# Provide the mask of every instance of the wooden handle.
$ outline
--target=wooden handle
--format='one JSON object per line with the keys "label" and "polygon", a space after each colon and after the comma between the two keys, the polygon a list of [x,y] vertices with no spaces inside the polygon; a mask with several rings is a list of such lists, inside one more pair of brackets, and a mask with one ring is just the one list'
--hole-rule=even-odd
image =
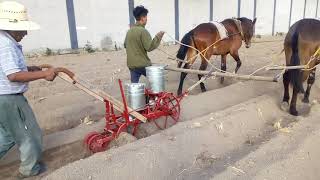
{"label": "wooden handle", "polygon": [[74,79],[75,74],[69,70],[65,68],[61,67],[57,67],[56,69],[55,67],[55,72],[59,73],[60,72],[67,74],[71,79]]}
{"label": "wooden handle", "polygon": [[103,102],[104,100],[104,98],[95,93],[91,90],[90,90],[86,87],[82,85],[75,80],[76,77],[74,75],[72,80],[69,75],[63,73],[59,73],[58,76],[59,77],[67,82],[71,83],[72,84],[76,87],[88,94],[99,100]]}
{"label": "wooden handle", "polygon": [[[114,108],[119,111],[122,112],[124,111],[124,106],[122,102],[112,97],[112,96],[101,90],[95,89],[90,89],[89,86],[82,83],[81,82],[73,73],[71,75],[70,73],[68,74],[65,72],[72,72],[70,71],[64,71],[68,69],[63,68],[58,75],[60,78],[72,84],[86,93],[103,102],[106,100],[113,104]],[[147,118],[142,115],[134,110],[132,108],[128,107],[129,114],[133,116],[144,123],[147,122]]]}
{"label": "wooden handle", "polygon": [[37,66],[42,69],[45,68],[53,68],[53,66],[48,64],[44,64]]}
{"label": "wooden handle", "polygon": [[[60,78],[72,84],[76,87],[88,94],[99,100],[103,102],[106,100],[112,103],[113,104],[115,109],[121,112],[125,111],[124,110],[124,106],[123,103],[118,100],[114,98],[110,95],[100,90],[94,89],[90,89],[88,85],[86,85],[80,82],[82,81],[76,77],[74,73],[67,69],[62,67],[57,67],[59,68],[54,68]],[[143,122],[147,122],[147,118],[132,109],[133,108],[128,107],[129,114],[133,116]],[[37,67],[44,68],[53,68],[53,66],[48,64],[44,64]]]}
{"label": "wooden handle", "polygon": [[[119,111],[122,112],[124,111],[124,106],[122,102],[112,97],[112,96],[101,90],[95,89],[91,89],[86,85],[82,83],[78,80],[76,76],[73,76],[73,79],[69,78],[71,77],[63,73],[59,73],[60,74],[58,76],[62,79],[72,84],[83,91],[99,100],[104,102],[106,100],[113,104],[114,108]],[[134,110],[132,108],[128,107],[129,114],[133,116],[141,121],[145,123],[147,120],[147,118],[142,115]]]}
{"label": "wooden handle", "polygon": [[[66,74],[72,79],[74,78],[75,74],[66,68],[60,67],[56,67],[58,68],[54,68],[56,73],[62,72]],[[37,66],[42,69],[45,68],[53,68],[53,66],[49,64],[44,64]],[[73,83],[75,83],[74,81]]]}

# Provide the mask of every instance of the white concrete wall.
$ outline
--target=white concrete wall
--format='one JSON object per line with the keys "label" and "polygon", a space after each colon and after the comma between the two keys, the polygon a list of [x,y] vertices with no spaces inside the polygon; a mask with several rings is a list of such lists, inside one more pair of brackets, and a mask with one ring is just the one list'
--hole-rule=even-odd
{"label": "white concrete wall", "polygon": [[56,0],[52,1],[48,0],[37,0],[39,1],[31,0],[15,0],[25,5],[28,9],[29,14],[31,19],[41,25],[41,30],[31,31],[28,32],[28,36],[24,38],[22,42],[24,50],[27,51],[34,49],[44,48],[49,47],[54,49],[65,48],[70,48],[70,43],[67,16],[66,8],[66,4],[65,0]]}
{"label": "white concrete wall", "polygon": [[[129,27],[128,0],[74,0],[76,21],[77,25],[79,46],[83,47],[87,41],[91,42],[94,47],[101,47],[104,38],[110,37],[113,43],[122,44],[124,40],[125,34]],[[28,7],[31,18],[40,24],[42,29],[38,31],[30,32],[28,36],[22,42],[26,51],[34,49],[45,48],[62,49],[70,47],[70,43],[65,0],[43,0],[39,1],[31,0],[17,0]],[[160,30],[164,30],[174,37],[175,32],[174,25],[174,0],[135,0],[135,5],[143,5],[150,10],[147,28],[153,36]],[[180,38],[191,29],[200,23],[209,21],[209,0],[180,0]],[[272,28],[273,4],[274,0],[258,0],[257,9],[257,17],[256,34],[271,34]],[[213,0],[213,16],[214,20],[221,21],[226,18],[237,17],[237,4],[238,0]],[[290,0],[277,0],[277,7],[275,32],[286,32],[288,27],[289,10]],[[294,0],[293,6],[292,23],[303,17],[303,8],[304,0]],[[241,16],[245,16],[252,19],[253,15],[253,4],[254,0],[242,0],[241,11]],[[316,2],[317,0],[307,0],[306,17],[315,18]],[[164,40],[169,41],[172,40],[166,36]]]}
{"label": "white concrete wall", "polygon": [[[154,36],[157,32],[162,31],[160,30],[165,31],[174,37],[175,30],[174,27],[175,23],[174,16],[174,0],[135,0],[135,6],[142,5],[146,7],[149,11],[148,18],[148,23],[146,27],[148,29],[152,36]],[[166,36],[164,37],[166,41],[171,41],[171,39]]]}
{"label": "white concrete wall", "polygon": [[221,21],[227,18],[236,17],[237,17],[237,12],[238,0],[214,0],[213,5],[213,20],[216,21]]}
{"label": "white concrete wall", "polygon": [[88,41],[95,47],[100,47],[103,39],[108,36],[114,42],[121,43],[124,41],[125,35],[129,27],[128,2],[125,0],[74,0],[76,22],[77,28],[79,47],[83,47]]}
{"label": "white concrete wall", "polygon": [[192,28],[196,27],[199,23],[209,22],[209,13],[210,15],[209,6],[209,0],[180,0],[179,8],[180,14],[180,39],[182,38],[185,33],[189,32]]}

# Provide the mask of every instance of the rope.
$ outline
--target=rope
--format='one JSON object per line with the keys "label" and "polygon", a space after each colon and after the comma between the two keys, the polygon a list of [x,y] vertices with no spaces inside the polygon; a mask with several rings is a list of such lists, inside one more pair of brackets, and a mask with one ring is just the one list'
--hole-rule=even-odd
{"label": "rope", "polygon": [[[221,72],[228,73],[232,74],[231,73],[223,70],[215,66],[206,58],[205,54],[207,53],[208,49],[215,45],[221,41],[222,41],[230,37],[235,35],[240,34],[240,32],[229,35],[227,38],[220,39],[216,41],[209,46],[205,49],[201,51],[200,51],[194,47],[183,43],[177,40],[171,36],[166,31],[166,35],[170,38],[175,42],[179,44],[193,49],[198,52],[198,54],[189,59],[191,60],[196,57],[200,54],[207,62],[211,67],[209,72],[208,74],[204,76],[198,81],[193,85],[187,89],[186,93],[190,92],[193,89],[198,85],[204,82],[208,77],[212,76],[213,70],[214,69],[215,69]],[[181,61],[184,63],[190,63],[187,61]],[[170,54],[165,52],[165,54],[169,55]],[[161,50],[159,50],[163,52],[165,51]],[[191,68],[193,64],[192,62],[191,66]],[[178,60],[176,57],[175,60]]]}
{"label": "rope", "polygon": [[[174,38],[169,34],[165,32],[167,36],[173,40],[176,43],[182,46],[185,46],[197,51],[197,55],[196,55],[188,59],[191,60],[200,55],[204,58],[211,67],[210,70],[211,73],[207,74],[207,75],[202,77],[199,81],[189,88],[188,88],[187,92],[191,91],[192,89],[204,81],[209,77],[212,75],[213,69],[215,69],[218,71],[231,74],[233,73],[228,72],[214,66],[206,56],[205,56],[209,48],[210,48],[220,42],[232,36],[239,34],[241,34],[241,32],[235,33],[230,35],[226,38],[220,39],[216,41],[206,48],[204,50],[200,51],[194,47],[183,43],[179,41]],[[262,67],[254,71],[253,73],[249,74],[249,76],[252,76],[262,70],[268,70],[268,68],[273,67],[277,67],[282,69],[281,73],[280,73],[276,76],[277,80],[281,75],[285,73],[286,69],[289,66],[284,66],[269,64],[267,65]],[[319,64],[311,68],[308,68],[311,62],[319,58],[316,57],[320,55],[320,46],[311,58],[309,61],[301,70],[308,71],[315,69]],[[184,63],[190,63],[189,61],[181,60],[177,59],[177,58],[170,54],[159,48],[156,48],[159,50],[169,56],[174,57],[170,59],[175,60]],[[276,42],[281,41],[283,40],[279,40],[275,41],[263,41],[255,42],[253,43],[272,42]],[[282,54],[283,51],[280,52],[278,56]],[[190,68],[192,67],[193,63],[192,63]]]}
{"label": "rope", "polygon": [[[232,73],[225,71],[213,65],[205,56],[209,48],[210,48],[220,42],[232,36],[240,34],[240,32],[229,35],[227,38],[220,39],[216,41],[206,48],[204,50],[200,51],[194,47],[183,43],[179,41],[178,41],[169,34],[166,31],[166,35],[178,44],[191,48],[198,52],[198,54],[188,59],[191,60],[196,57],[200,54],[207,62],[211,67],[210,72],[212,73],[206,74],[208,75],[202,77],[200,80],[190,87],[188,88],[187,92],[189,92],[193,89],[198,85],[203,82],[209,77],[212,75],[213,69],[215,69],[215,70],[229,74],[233,74]],[[249,75],[250,76],[254,75],[256,73],[261,70],[266,68],[268,65],[261,68],[260,68]],[[170,58],[179,62],[185,63],[189,63],[188,61],[180,60],[176,58]],[[158,49],[167,55],[173,57],[170,54],[159,48]],[[281,74],[280,72],[280,74],[275,77],[279,77]],[[191,64],[191,68],[192,66],[194,64]],[[188,79],[190,79],[189,77]]]}
{"label": "rope", "polygon": [[[167,34],[169,37],[179,44],[185,46],[190,47],[195,50],[201,55],[202,55],[207,62],[215,69],[222,72],[226,73],[230,73],[231,72],[224,71],[210,63],[203,53],[204,52],[206,53],[208,49],[224,39],[220,39],[215,42],[202,51],[200,51],[193,47],[182,43],[181,42],[176,40],[171,36],[168,34]],[[315,57],[320,56],[320,46],[310,59],[306,65],[300,67],[294,68],[296,69],[300,69],[304,71],[309,71],[315,69],[317,65],[311,68],[309,68],[310,63],[318,58]],[[269,64],[270,65],[263,66],[263,67],[256,70],[252,73],[249,75],[253,75],[260,71],[264,69],[266,70],[270,70],[267,68],[272,67],[277,67],[283,69],[285,69],[291,66],[283,66],[279,65]],[[173,59],[184,63],[188,63],[188,61],[185,61],[175,58]],[[261,43],[264,42],[278,42],[276,41],[261,41]],[[231,35],[227,37],[238,34],[240,33],[236,33]],[[195,58],[194,57],[199,56],[197,55],[189,59]],[[278,56],[282,54],[282,52],[278,54]],[[279,40],[277,41],[281,41],[283,40]]]}
{"label": "rope", "polygon": [[[206,53],[208,49],[215,45],[221,41],[222,41],[228,38],[229,37],[239,34],[241,33],[239,32],[237,33],[235,33],[228,36],[227,38],[221,39],[218,40],[213,43],[205,49],[201,51],[200,51],[194,47],[189,45],[187,45],[179,41],[175,40],[175,38],[174,38],[167,33],[165,34],[175,42],[183,46],[185,46],[193,49],[198,52],[198,54],[188,59],[192,59],[196,57],[200,54],[207,62],[211,67],[221,72],[227,73],[231,73],[226,71],[225,71],[219,68],[218,68],[211,63],[205,56],[206,55],[202,53],[204,52]],[[184,63],[189,63],[188,61],[184,61]]]}
{"label": "rope", "polygon": [[318,64],[314,66],[311,69],[310,67],[310,63],[314,61],[319,59],[320,57],[320,47],[319,47],[316,52],[312,55],[307,64],[298,66],[285,66],[275,65],[271,65],[268,67],[266,67],[266,70],[274,70],[273,68],[281,69],[285,70],[290,69],[299,69],[303,71],[310,71],[316,68],[317,68],[320,64]]}

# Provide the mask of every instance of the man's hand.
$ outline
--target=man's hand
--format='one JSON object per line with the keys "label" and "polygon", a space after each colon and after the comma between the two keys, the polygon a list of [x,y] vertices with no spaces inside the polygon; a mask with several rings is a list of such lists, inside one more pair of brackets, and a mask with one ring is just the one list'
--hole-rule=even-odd
{"label": "man's hand", "polygon": [[57,75],[57,73],[56,73],[54,68],[50,68],[44,71],[45,75],[45,79],[48,81],[53,81]]}
{"label": "man's hand", "polygon": [[162,39],[163,36],[165,32],[163,31],[159,31],[161,32],[158,32],[156,36],[161,39]]}
{"label": "man's hand", "polygon": [[41,71],[42,69],[40,67],[36,66],[28,66],[27,68],[29,72]]}

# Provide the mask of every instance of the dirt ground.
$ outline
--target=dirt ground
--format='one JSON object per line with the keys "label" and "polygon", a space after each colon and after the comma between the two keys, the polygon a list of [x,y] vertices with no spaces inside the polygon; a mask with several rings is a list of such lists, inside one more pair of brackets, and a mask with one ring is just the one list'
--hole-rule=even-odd
{"label": "dirt ground", "polygon": [[[48,82],[41,80],[30,83],[30,89],[26,95],[35,112],[41,127],[46,133],[49,133],[74,127],[80,124],[82,119],[88,116],[94,120],[99,120],[103,116],[104,108],[101,103],[69,84],[58,78],[53,82]],[[114,96],[120,98],[119,87],[117,81],[120,77],[124,82],[129,81],[129,72],[126,66],[126,55],[124,50],[111,52],[100,52],[92,54],[67,55],[32,58],[28,60],[28,64],[51,64],[57,67],[62,66],[68,68],[85,81],[100,89],[102,89]],[[283,55],[275,57],[282,49],[282,44],[279,40],[283,39],[283,37],[267,37],[262,39],[257,39],[257,41],[266,41],[275,40],[279,42],[258,43],[254,45],[249,49],[244,48],[240,50],[240,56],[243,64],[238,73],[246,74],[250,74],[260,67],[265,66],[273,60],[278,59],[283,63]],[[176,62],[169,59],[167,55],[158,49],[150,53],[150,57],[154,63],[166,64],[176,66]],[[176,72],[168,72],[167,78],[166,89],[171,92],[176,92],[179,82],[180,74]],[[236,82],[235,80],[227,79],[224,84],[220,84],[218,80],[214,79],[206,81],[207,89],[210,90],[225,87]],[[195,83],[198,79],[197,75],[188,75],[184,87],[186,89]],[[171,55],[175,55],[179,46],[163,46],[159,48]],[[228,55],[227,65],[230,72],[234,71],[236,64],[232,57]],[[220,57],[215,57],[211,58],[215,66],[220,67]],[[190,94],[196,94],[200,93],[200,88],[196,88]],[[200,60],[199,59],[193,68],[198,69]],[[268,75],[268,73],[263,74]]]}
{"label": "dirt ground", "polygon": [[[301,167],[294,158],[289,156],[295,156],[297,147],[287,146],[288,158],[282,158],[283,162],[273,160],[270,166],[263,166],[264,157],[258,149],[267,148],[269,153],[276,152],[271,148],[281,146],[287,140],[280,140],[272,125],[283,117],[285,126],[298,120],[281,111],[279,106],[282,94],[282,83],[245,82],[248,89],[242,88],[241,82],[231,79],[226,79],[224,84],[220,84],[218,78],[211,78],[205,83],[209,92],[202,95],[198,86],[191,93],[190,97],[199,97],[197,101],[188,102],[187,98],[182,112],[189,112],[190,117],[184,117],[187,121],[172,127],[163,133],[171,133],[170,136],[175,137],[186,135],[195,141],[177,140],[169,141],[181,146],[174,147],[170,144],[163,144],[162,140],[157,137],[162,135],[151,136],[125,146],[111,150],[106,153],[101,153],[62,168],[55,172],[51,172],[71,162],[88,157],[87,152],[78,149],[82,147],[80,142],[75,143],[69,147],[63,147],[54,153],[45,153],[44,161],[48,164],[49,170],[45,175],[49,174],[48,179],[93,179],[110,178],[123,179],[128,178],[133,172],[134,176],[130,179],[208,179],[212,178],[225,179],[262,179],[275,179],[265,174],[283,175],[281,179],[292,177],[287,179],[296,179],[307,176],[286,176],[278,171],[279,166],[288,166],[291,159],[296,168]],[[58,78],[54,82],[38,81],[30,83],[30,89],[26,95],[35,112],[42,130],[47,134],[76,127],[86,119],[97,121],[104,116],[104,108],[103,104],[64,81]],[[110,52],[100,52],[92,54],[65,55],[33,58],[28,60],[28,64],[51,64],[55,66],[67,67],[79,77],[96,87],[105,91],[120,99],[119,88],[116,81],[119,77],[124,81],[129,81],[129,73],[126,67],[126,57],[125,50]],[[273,41],[275,42],[253,43],[251,48],[239,50],[242,63],[239,74],[250,74],[259,68],[273,62],[280,64],[284,64],[284,54],[277,56],[282,49],[281,37],[264,37],[256,41]],[[145,176],[137,176],[134,172],[134,163],[127,163],[127,171],[121,171],[122,176],[117,174],[123,166],[107,159],[103,162],[99,159],[109,157],[110,153],[115,159],[137,162],[128,155],[136,156],[140,153],[146,153],[142,150],[147,144],[153,145],[157,143],[169,147],[167,151],[161,148],[159,153],[164,156],[178,156],[168,161],[158,161],[161,163],[141,164],[140,168],[154,166]],[[197,124],[197,119],[208,120],[208,113],[217,113],[219,117],[211,119],[214,124],[216,119],[223,121],[230,121],[231,127],[226,136],[214,135],[217,140],[229,140],[227,144],[216,142],[212,144],[210,137],[211,129],[217,129],[217,124],[208,128],[201,134],[202,127],[198,129],[196,135],[192,127],[189,133],[182,133],[186,126]],[[301,138],[301,150],[310,151],[310,141],[302,141],[306,139],[316,139],[318,130],[314,127],[315,134],[308,135],[309,128],[303,128],[303,124],[297,123],[297,130],[289,136]],[[154,63],[167,64],[175,67],[177,63],[169,59],[167,54],[156,50],[149,54]],[[176,92],[181,74],[174,72],[168,72],[166,85],[167,91]],[[262,124],[256,124],[255,112],[250,107],[254,109],[258,103],[269,118]],[[8,178],[12,175],[13,169],[18,167],[17,163],[10,166],[0,168],[0,179]],[[298,104],[304,119],[315,119],[316,115],[309,115],[311,106]],[[255,154],[255,160],[260,166],[256,168],[245,167],[246,169],[237,168],[239,163],[244,168],[242,164],[250,163],[250,154]],[[311,94],[312,103],[316,104],[320,99],[319,93],[320,84],[318,80]],[[193,155],[198,153],[200,163],[200,167],[193,167],[194,162],[185,160],[188,154]],[[191,113],[196,105],[204,104],[208,101],[222,102],[212,107],[198,108],[197,112]],[[197,75],[188,75],[184,85],[185,89],[194,84],[198,79]],[[309,179],[316,179],[313,172],[317,169],[314,160],[305,162],[306,166],[314,169],[310,172]],[[161,46],[160,48],[169,54],[175,54],[178,46]],[[240,121],[250,128],[242,129],[242,135],[235,139],[239,130],[235,121]],[[229,55],[227,62],[228,71],[233,72],[236,64]],[[244,96],[241,102],[248,101],[248,103],[236,103],[226,100]],[[114,169],[109,177],[100,172],[109,167]],[[220,57],[212,57],[213,64],[220,68]],[[267,72],[261,71],[257,75],[273,76],[278,72]],[[185,155],[176,155],[181,147],[190,149],[190,153],[184,149]],[[153,161],[158,155],[146,156],[146,163]],[[259,98],[248,96],[247,93],[260,95],[258,91],[266,95]],[[247,113],[241,115],[233,111],[240,107]],[[247,148],[243,146],[243,142],[253,143],[254,147]],[[197,147],[197,138],[201,147],[208,147],[207,151]],[[103,163],[102,168],[96,168],[95,162]],[[313,144],[311,149],[319,149],[317,144]],[[196,70],[199,66],[199,61],[193,66]],[[130,146],[134,146],[135,152],[130,151]],[[174,174],[173,171],[179,172],[184,171],[180,174]],[[71,176],[67,176],[64,172],[70,172]],[[175,164],[175,169],[168,169]],[[92,168],[85,167],[86,164],[92,166]],[[217,153],[221,154],[218,156],[211,156]],[[312,106],[313,110],[320,107]],[[298,131],[303,134],[294,134]],[[265,102],[268,98],[273,100]],[[220,149],[216,153],[215,148]],[[317,150],[313,150],[315,156]],[[225,114],[228,118],[220,115]],[[192,144],[196,148],[191,148]],[[227,164],[227,168],[223,168]]]}

